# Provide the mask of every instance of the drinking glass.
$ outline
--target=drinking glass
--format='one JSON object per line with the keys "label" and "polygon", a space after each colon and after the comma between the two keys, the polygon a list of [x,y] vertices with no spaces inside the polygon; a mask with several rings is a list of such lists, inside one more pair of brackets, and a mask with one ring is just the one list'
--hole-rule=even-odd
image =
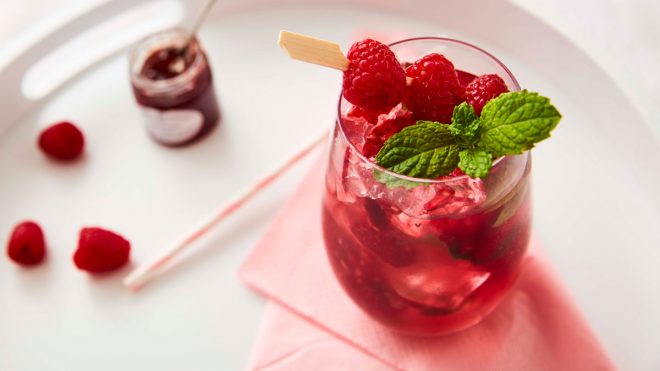
{"label": "drinking glass", "polygon": [[[341,97],[328,160],[322,209],[323,233],[327,254],[336,277],[346,292],[361,309],[378,322],[400,332],[419,335],[434,335],[454,332],[477,324],[494,309],[514,283],[521,269],[529,241],[531,221],[530,180],[531,157],[529,153],[496,159],[486,179],[473,179],[465,175],[445,176],[438,179],[419,179],[393,173],[379,166],[358,151],[364,143],[365,132],[375,122]],[[511,91],[519,91],[519,85],[509,70],[488,52],[467,43],[447,38],[418,38],[400,41],[389,45],[401,63],[412,62],[431,52],[443,54],[454,63],[463,84],[474,75],[493,73],[502,77]]]}

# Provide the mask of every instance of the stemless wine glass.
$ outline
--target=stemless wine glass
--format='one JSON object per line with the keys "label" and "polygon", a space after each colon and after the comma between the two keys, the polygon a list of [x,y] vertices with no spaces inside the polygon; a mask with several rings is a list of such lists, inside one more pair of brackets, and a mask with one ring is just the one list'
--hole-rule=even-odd
{"label": "stemless wine glass", "polygon": [[[443,177],[435,180],[406,177],[386,170],[361,154],[359,150],[364,143],[365,132],[375,119],[358,114],[359,110],[341,97],[329,156],[322,219],[326,250],[336,277],[354,302],[375,320],[393,329],[410,334],[426,335],[445,334],[472,326],[489,314],[502,299],[519,274],[529,241],[531,220],[530,179],[531,158],[529,152],[497,159],[486,179],[473,179],[465,175]],[[445,38],[417,38],[400,41],[390,45],[400,62],[412,62],[432,52],[443,54],[453,62],[464,84],[473,75],[493,73],[502,77],[511,91],[519,91],[519,85],[508,69],[492,55],[477,47],[464,42]]]}

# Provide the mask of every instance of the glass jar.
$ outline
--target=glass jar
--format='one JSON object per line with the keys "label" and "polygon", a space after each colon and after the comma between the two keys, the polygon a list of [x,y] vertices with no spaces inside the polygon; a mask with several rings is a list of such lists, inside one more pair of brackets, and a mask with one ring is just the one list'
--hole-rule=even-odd
{"label": "glass jar", "polygon": [[[529,152],[497,159],[486,179],[473,179],[465,175],[447,176],[435,180],[412,178],[393,173],[377,165],[359,151],[367,127],[374,124],[368,117],[356,116],[354,107],[341,97],[328,162],[322,217],[324,239],[327,253],[336,277],[353,301],[375,320],[395,330],[415,335],[434,335],[454,332],[477,324],[494,309],[514,283],[522,267],[530,236],[531,218],[530,174],[531,160]],[[456,65],[461,83],[466,84],[476,75],[495,73],[502,77],[511,91],[519,91],[519,85],[508,69],[490,54],[470,44],[446,38],[420,38],[396,42],[390,46],[401,63],[412,62],[432,52],[443,54]]]}
{"label": "glass jar", "polygon": [[170,29],[150,36],[138,43],[133,49],[130,56],[130,79],[134,95],[142,110],[148,132],[155,141],[168,146],[182,146],[193,142],[205,136],[218,124],[220,114],[214,90],[212,75],[206,54],[195,37],[191,39],[187,48],[183,48],[190,35],[181,29]]}

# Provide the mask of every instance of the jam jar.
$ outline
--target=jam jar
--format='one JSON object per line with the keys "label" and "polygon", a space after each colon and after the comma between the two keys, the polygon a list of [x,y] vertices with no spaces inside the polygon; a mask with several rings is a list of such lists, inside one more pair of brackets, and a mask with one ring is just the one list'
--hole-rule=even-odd
{"label": "jam jar", "polygon": [[139,42],[133,49],[130,56],[130,77],[133,93],[143,112],[148,133],[155,141],[168,146],[181,146],[192,143],[205,136],[218,124],[220,113],[214,90],[212,75],[207,57],[196,37],[189,38],[188,32],[177,28],[154,34]]}

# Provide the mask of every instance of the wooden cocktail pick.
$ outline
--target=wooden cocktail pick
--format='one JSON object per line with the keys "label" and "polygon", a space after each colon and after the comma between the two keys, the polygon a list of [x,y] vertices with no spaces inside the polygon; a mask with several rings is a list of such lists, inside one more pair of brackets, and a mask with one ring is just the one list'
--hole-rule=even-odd
{"label": "wooden cocktail pick", "polygon": [[[335,69],[342,71],[346,71],[348,69],[350,62],[342,52],[337,43],[313,37],[284,30],[279,33],[278,43],[288,54],[291,58],[302,61]],[[406,84],[410,85],[413,79],[406,76]]]}
{"label": "wooden cocktail pick", "polygon": [[290,57],[294,59],[328,67],[343,71],[347,69],[349,65],[349,61],[342,52],[338,44],[330,41],[319,39],[314,37],[283,30],[279,34],[278,43],[289,55]]}

